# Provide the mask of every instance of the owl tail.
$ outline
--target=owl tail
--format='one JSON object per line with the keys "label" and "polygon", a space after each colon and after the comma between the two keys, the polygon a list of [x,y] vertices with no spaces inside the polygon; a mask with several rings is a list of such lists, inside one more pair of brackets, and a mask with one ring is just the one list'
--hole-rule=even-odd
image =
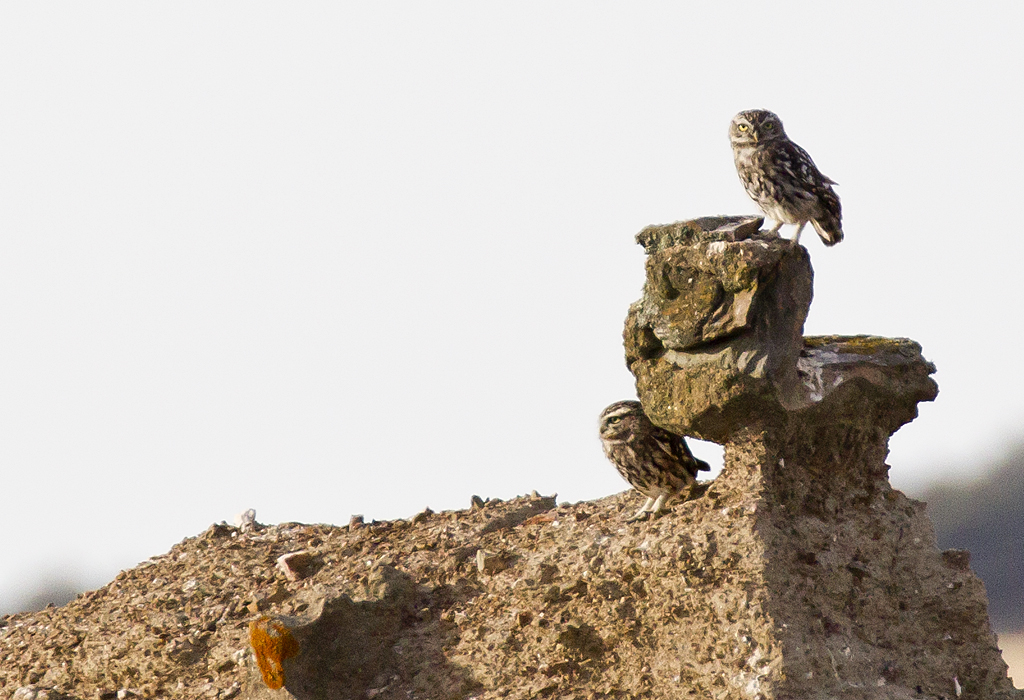
{"label": "owl tail", "polygon": [[825,245],[831,247],[843,240],[843,234],[841,220],[841,202],[831,187],[824,187],[818,194],[820,205],[820,216],[810,221]]}
{"label": "owl tail", "polygon": [[828,218],[823,220],[812,220],[811,222],[814,228],[825,245],[831,247],[842,241],[844,236],[841,226],[841,222],[837,219]]}

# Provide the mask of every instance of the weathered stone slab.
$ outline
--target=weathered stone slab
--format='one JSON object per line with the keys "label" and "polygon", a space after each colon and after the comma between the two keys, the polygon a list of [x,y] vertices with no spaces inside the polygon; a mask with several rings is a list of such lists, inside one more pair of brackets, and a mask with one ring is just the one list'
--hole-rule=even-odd
{"label": "weathered stone slab", "polygon": [[[624,332],[626,358],[646,412],[656,424],[678,433],[712,440],[725,446],[724,470],[705,495],[731,523],[729,536],[715,536],[715,553],[730,560],[722,588],[749,587],[748,608],[718,616],[703,633],[709,640],[748,639],[750,656],[714,695],[716,667],[706,657],[687,664],[692,682],[711,692],[707,697],[799,700],[1006,697],[1013,692],[988,622],[984,591],[962,552],[940,554],[923,507],[889,486],[886,458],[889,435],[917,416],[917,403],[936,398],[935,369],[912,340],[861,336],[802,337],[802,329],[811,299],[812,271],[805,249],[783,239],[724,234],[717,220],[701,219],[645,229],[637,238],[649,253],[643,298],[631,306]],[[714,533],[722,526],[706,519],[695,530]]]}
{"label": "weathered stone slab", "polygon": [[724,443],[731,424],[745,424],[750,415],[772,412],[801,399],[802,392],[796,369],[802,346],[802,327],[811,301],[812,274],[806,250],[782,238],[755,236],[732,242],[733,234],[719,231],[725,216],[644,229],[637,237],[650,253],[646,264],[647,276],[643,297],[629,308],[624,334],[627,363],[637,380],[640,397],[651,418],[678,432]]}
{"label": "weathered stone slab", "polygon": [[777,238],[777,236],[769,236],[759,230],[764,221],[764,217],[736,216],[708,216],[667,225],[648,226],[636,236],[637,242],[643,246],[649,255],[669,247],[714,241],[739,241],[757,237],[762,239]]}

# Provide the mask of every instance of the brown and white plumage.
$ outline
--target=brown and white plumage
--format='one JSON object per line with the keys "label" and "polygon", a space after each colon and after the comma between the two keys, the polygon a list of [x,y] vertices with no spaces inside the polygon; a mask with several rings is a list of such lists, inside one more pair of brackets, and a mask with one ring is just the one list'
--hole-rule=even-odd
{"label": "brown and white plumage", "polygon": [[682,437],[654,425],[644,412],[640,402],[631,400],[613,403],[602,411],[599,422],[600,437],[605,454],[625,480],[638,491],[647,496],[647,501],[629,521],[641,520],[649,513],[658,514],[670,498],[689,489],[694,484],[698,471],[709,471],[709,465],[694,457]]}
{"label": "brown and white plumage", "polygon": [[837,183],[821,173],[805,150],[789,139],[778,116],[768,110],[747,110],[736,115],[730,125],[729,135],[738,174],[748,194],[767,217],[777,222],[772,232],[777,233],[783,224],[795,224],[799,227],[793,240],[797,243],[805,225],[810,222],[826,246],[832,246],[843,240],[840,200],[832,188]]}

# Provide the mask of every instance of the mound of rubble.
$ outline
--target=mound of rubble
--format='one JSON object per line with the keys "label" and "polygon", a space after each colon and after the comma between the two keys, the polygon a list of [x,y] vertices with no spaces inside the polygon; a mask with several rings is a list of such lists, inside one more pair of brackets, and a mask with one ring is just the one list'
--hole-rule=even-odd
{"label": "mound of rubble", "polygon": [[914,341],[866,336],[802,337],[814,280],[806,249],[758,230],[759,220],[713,217],[646,229],[637,237],[648,253],[645,294],[629,311],[624,332],[626,359],[647,415],[667,429],[724,444],[726,462],[718,478],[656,520],[626,524],[642,497],[632,492],[570,506],[536,494],[507,501],[474,499],[466,511],[420,514],[407,521],[347,525],[214,526],[62,608],[0,618],[0,698],[70,698],[427,699],[509,698],[783,700],[932,700],[1016,698],[987,617],[986,595],[963,550],[939,551],[923,506],[890,487],[886,462],[888,437],[938,394],[932,367]]}
{"label": "mound of rubble", "polygon": [[[276,697],[264,682],[249,642],[249,624],[267,615],[301,618],[326,603],[348,599],[354,606],[350,627],[339,626],[335,668],[324,662],[320,683],[335,688],[326,695],[294,693],[295,697],[380,698],[740,698],[771,697],[768,680],[785,662],[786,650],[773,640],[781,626],[766,609],[764,576],[751,563],[750,519],[757,514],[758,502],[721,481],[654,522],[624,523],[642,499],[632,492],[586,503],[555,506],[552,498],[524,497],[463,511],[421,514],[412,519],[343,527],[289,523],[246,531],[221,524],[120,575],[108,585],[62,607],[0,619],[0,697],[101,698],[189,698]],[[787,558],[795,576],[786,586],[813,588],[814,579],[832,578],[844,585],[843,610],[819,619],[815,636],[805,642],[828,650],[827,681],[841,680],[861,665],[867,625],[857,624],[866,606],[920,621],[918,638],[891,645],[886,661],[875,665],[872,691],[896,684],[936,654],[950,665],[919,694],[893,697],[955,697],[954,677],[963,689],[977,678],[991,687],[1004,671],[991,633],[975,624],[986,608],[983,589],[958,552],[939,555],[921,505],[893,490],[876,497],[893,518],[871,546],[896,545],[934,563],[924,571],[883,572],[892,562],[869,560],[871,553],[820,532],[823,549],[792,551]],[[911,573],[914,584],[872,601],[872,578]],[[277,559],[297,550],[311,554],[305,579],[291,580]],[[975,645],[990,651],[995,670],[956,662],[958,652]],[[941,618],[936,610],[954,604],[966,614]],[[803,615],[804,598],[791,598],[792,616]]]}

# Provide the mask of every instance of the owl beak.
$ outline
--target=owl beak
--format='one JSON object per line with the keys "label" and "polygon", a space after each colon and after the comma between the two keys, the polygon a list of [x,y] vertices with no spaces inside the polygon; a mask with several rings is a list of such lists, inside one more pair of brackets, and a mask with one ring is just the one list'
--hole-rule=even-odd
{"label": "owl beak", "polygon": [[758,137],[757,133],[752,133],[751,136],[754,142],[757,143],[758,141]]}

